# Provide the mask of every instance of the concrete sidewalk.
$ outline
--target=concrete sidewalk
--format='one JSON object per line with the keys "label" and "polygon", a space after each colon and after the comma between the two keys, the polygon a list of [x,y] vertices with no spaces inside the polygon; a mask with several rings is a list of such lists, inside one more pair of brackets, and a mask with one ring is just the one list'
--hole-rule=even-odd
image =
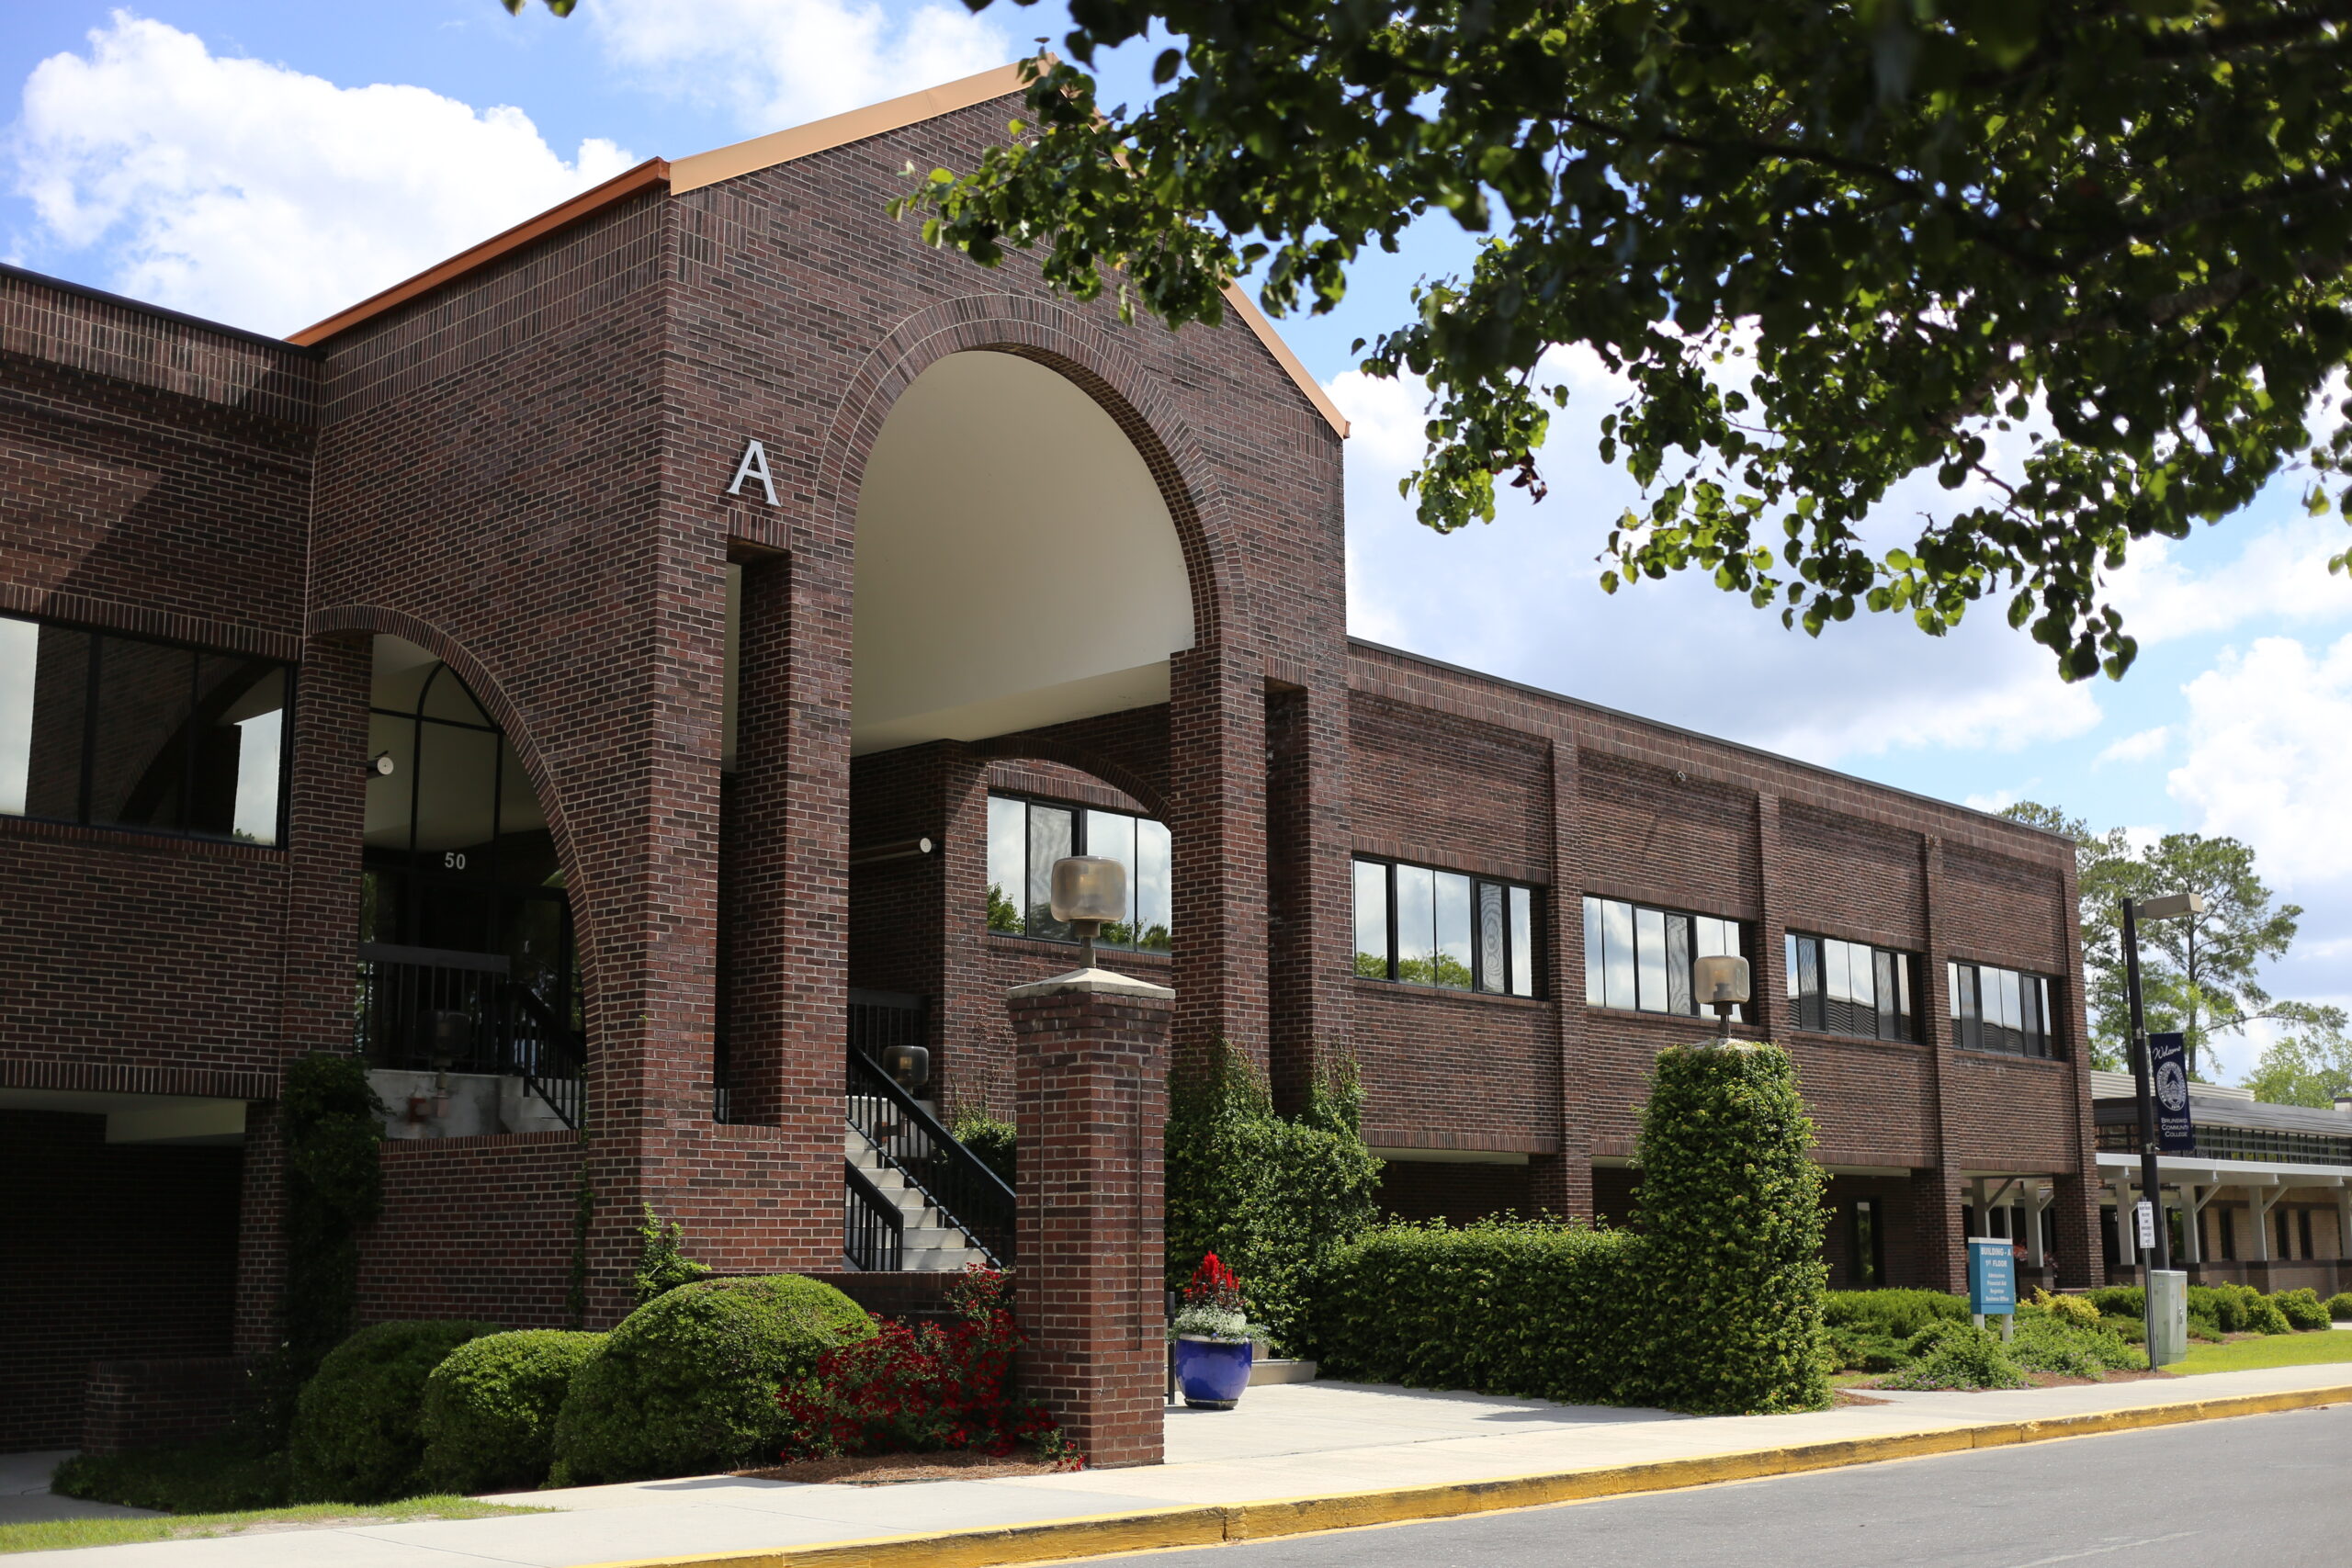
{"label": "concrete sidewalk", "polygon": [[[96,1562],[118,1568],[284,1568],[322,1563],[366,1568],[476,1568],[523,1563],[553,1568],[733,1553],[791,1553],[831,1543],[899,1538],[910,1545],[936,1535],[1096,1517],[1472,1483],[1680,1461],[1728,1461],[1809,1445],[1852,1445],[1827,1462],[1861,1462],[1916,1450],[1919,1437],[2234,1397],[2348,1388],[2352,1368],[2322,1365],[2122,1383],[1983,1393],[1885,1394],[1887,1404],[1778,1417],[1707,1417],[1331,1382],[1254,1388],[1236,1412],[1170,1411],[1167,1463],[1156,1468],[873,1487],[797,1484],[713,1476],[517,1495],[504,1500],[562,1511],[542,1516],[316,1530],[24,1555],[18,1562]],[[1083,1554],[1070,1544],[1033,1537],[1034,1551],[1014,1543],[955,1560],[1005,1562]]]}

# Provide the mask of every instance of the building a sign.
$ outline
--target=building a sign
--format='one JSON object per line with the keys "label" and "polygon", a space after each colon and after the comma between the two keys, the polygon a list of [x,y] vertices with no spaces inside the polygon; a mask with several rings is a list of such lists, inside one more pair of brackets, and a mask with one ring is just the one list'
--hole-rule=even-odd
{"label": "building a sign", "polygon": [[2178,1032],[2150,1033],[2148,1040],[2151,1092],[2154,1098],[2160,1153],[2181,1153],[2194,1150],[2195,1141],[2186,1057],[2185,1035]]}
{"label": "building a sign", "polygon": [[725,493],[730,496],[741,495],[747,479],[756,481],[768,505],[775,506],[779,504],[773,484],[767,457],[762,442],[755,438],[748,440],[735,469],[732,479]]}
{"label": "building a sign", "polygon": [[1971,1314],[1980,1325],[1985,1316],[2013,1317],[2017,1307],[2014,1242],[2003,1237],[1971,1237],[1968,1242],[1968,1277]]}

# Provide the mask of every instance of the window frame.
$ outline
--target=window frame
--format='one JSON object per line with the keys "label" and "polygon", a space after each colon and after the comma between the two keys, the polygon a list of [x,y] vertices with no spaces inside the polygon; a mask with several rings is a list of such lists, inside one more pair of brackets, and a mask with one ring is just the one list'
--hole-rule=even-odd
{"label": "window frame", "polygon": [[[1787,1024],[1792,1030],[1845,1039],[1873,1040],[1887,1043],[1919,1043],[1923,1041],[1924,957],[1919,953],[1874,942],[1789,928],[1784,931],[1782,998]],[[1910,1008],[1898,1015],[1905,1021],[1902,1032],[1889,1035],[1883,1026],[1871,1033],[1832,1027],[1828,1014],[1827,957],[1820,944],[1834,942],[1871,955],[1874,998],[1878,993],[1879,956],[1885,955],[1897,968],[1898,999],[1907,991]],[[1806,996],[1802,992],[1804,943],[1815,943],[1814,974],[1816,985],[1812,998],[1817,1017],[1809,1021],[1805,1013]],[[1887,1010],[1873,1001],[1873,1016],[1883,1017]]]}
{"label": "window frame", "polygon": [[[1947,1018],[1954,1048],[2030,1060],[2062,1061],[2068,1059],[2055,1026],[2057,977],[1979,961],[1947,957]],[[2021,1027],[2025,1009],[2020,1006],[2019,1046],[1987,1043],[1984,978],[1987,974],[2013,977],[2019,983],[2020,1000],[2030,993],[2039,1028],[2030,1034]],[[1962,1011],[1963,973],[1970,1010]]]}
{"label": "window frame", "polygon": [[[82,693],[81,731],[73,818],[29,811],[0,814],[0,818],[72,827],[192,843],[235,845],[247,850],[284,852],[289,845],[291,777],[300,682],[299,661],[75,620],[13,613],[0,614],[0,619],[84,636],[89,639]],[[189,668],[189,705],[177,743],[184,748],[176,807],[181,827],[95,821],[94,775],[96,764],[107,642],[110,640],[164,649],[187,655]],[[203,662],[209,657],[270,666],[282,675],[283,689],[271,840],[266,843],[223,832],[199,830],[185,826],[193,814],[197,772],[196,749],[192,743]]]}
{"label": "window frame", "polygon": [[[1351,857],[1351,973],[1356,979],[1409,988],[1416,992],[1533,1001],[1548,1000],[1543,905],[1544,890],[1532,883],[1468,872],[1450,871],[1420,861],[1356,852]],[[1427,873],[1432,877],[1459,877],[1468,881],[1470,983],[1463,987],[1400,977],[1397,873],[1400,867]],[[1356,960],[1354,904],[1358,866],[1380,867],[1384,874],[1386,955],[1385,975],[1366,975]],[[1503,947],[1503,979],[1498,988],[1487,987],[1486,947],[1480,937],[1481,890],[1489,886],[1501,890],[1499,922]],[[1525,897],[1527,919],[1527,989],[1510,988],[1519,965],[1515,894]]]}
{"label": "window frame", "polygon": [[[1737,936],[1740,956],[1748,960],[1753,973],[1754,922],[1745,919],[1641,902],[1630,898],[1598,893],[1582,894],[1583,906],[1598,906],[1605,921],[1607,905],[1623,905],[1631,913],[1634,953],[1632,959],[1634,1002],[1628,1005],[1592,999],[1593,976],[1591,964],[1595,931],[1605,929],[1596,924],[1589,908],[1584,920],[1587,977],[1584,1003],[1586,1009],[1655,1018],[1709,1018],[1699,998],[1691,967],[1702,954],[1692,921],[1706,920],[1731,927]],[[1664,973],[1660,979],[1668,1006],[1656,1009],[1639,1005],[1644,987],[1641,933],[1645,913],[1657,917],[1660,945],[1671,950],[1675,920],[1682,921],[1686,935],[1685,969],[1679,988],[1690,1001],[1690,1011],[1678,1011],[1672,1007],[1678,988],[1673,973]],[[1752,992],[1749,1003],[1734,1009],[1732,1021],[1747,1024],[1747,1012],[1756,1005]],[[1601,988],[1604,999],[1607,994],[1607,961],[1604,940]]]}
{"label": "window frame", "polygon": [[[1092,813],[1126,818],[1136,822],[1150,822],[1170,833],[1168,946],[1160,947],[1113,943],[1098,936],[1096,944],[1117,952],[1171,956],[1175,946],[1175,873],[1172,834],[1167,824],[1147,813],[1016,790],[989,787],[984,790],[985,800],[1017,802],[1023,807],[1023,881],[1022,905],[1023,931],[1002,931],[988,925],[985,903],[981,914],[983,934],[1012,940],[1047,942],[1069,946],[1080,946],[1080,939],[1074,935],[1041,934],[1030,929],[1026,886],[1031,807],[1042,807],[1069,813],[1071,820],[1071,856],[1089,854],[1088,815]],[[1139,874],[1130,867],[1129,908],[1135,911],[1139,892]],[[986,829],[983,832],[983,887],[993,888],[986,861]]]}

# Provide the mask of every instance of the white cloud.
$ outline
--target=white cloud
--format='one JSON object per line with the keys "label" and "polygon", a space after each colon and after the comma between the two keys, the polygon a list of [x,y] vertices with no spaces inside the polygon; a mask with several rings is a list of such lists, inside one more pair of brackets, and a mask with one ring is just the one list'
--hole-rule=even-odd
{"label": "white cloud", "polygon": [[2130,633],[2145,647],[2195,634],[2226,631],[2259,616],[2318,622],[2352,615],[2352,577],[2327,571],[2326,559],[2352,546],[2352,534],[2338,518],[2304,515],[2252,535],[2237,558],[2215,570],[2193,572],[2177,558],[2176,546],[2161,537],[2134,542],[2128,563],[2109,579],[2109,589]]}
{"label": "white cloud", "polygon": [[1986,793],[1972,793],[1965,795],[1962,803],[1972,809],[1990,814],[1999,812],[2017,803],[2020,797],[2016,792],[2004,788]]}
{"label": "white cloud", "polygon": [[215,56],[198,36],[120,10],[90,35],[88,54],[54,54],[29,73],[10,149],[17,189],[32,202],[45,243],[68,251],[107,246],[115,259],[110,286],[132,296],[268,333],[298,330],[620,172],[636,160],[605,140],[585,141],[570,162],[557,154],[519,108],[472,107],[413,85],[346,87],[265,61]]}
{"label": "white cloud", "polygon": [[747,132],[766,132],[887,99],[1002,64],[1022,51],[998,28],[956,5],[931,3],[896,18],[880,5],[833,0],[604,0],[585,12],[610,59],[676,96],[722,107]]}
{"label": "white cloud", "polygon": [[2352,778],[2352,635],[2317,654],[2291,637],[2264,637],[2243,653],[2227,649],[2217,665],[2184,688],[2188,706],[2187,760],[2167,776],[2172,797],[2200,813],[2202,831],[2242,838],[2257,848],[2265,873],[2285,886],[2324,884],[2352,874],[2352,835],[2345,831],[2346,781]]}
{"label": "white cloud", "polygon": [[2171,731],[2168,726],[2157,726],[2118,739],[2103,750],[2096,760],[2096,763],[2102,764],[2113,761],[2130,762],[2145,761],[2162,753],[2170,742]]}

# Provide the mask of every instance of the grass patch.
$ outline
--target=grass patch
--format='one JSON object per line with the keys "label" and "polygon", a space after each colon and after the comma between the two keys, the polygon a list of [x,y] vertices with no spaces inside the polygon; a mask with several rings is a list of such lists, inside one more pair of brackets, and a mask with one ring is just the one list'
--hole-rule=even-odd
{"label": "grass patch", "polygon": [[2256,1336],[2218,1344],[2196,1344],[2182,1360],[2169,1365],[2165,1370],[2186,1375],[2253,1370],[2271,1367],[2352,1362],[2352,1331],[2323,1330],[2278,1336]]}
{"label": "grass patch", "polygon": [[484,1503],[462,1496],[440,1495],[365,1506],[338,1504],[321,1504],[210,1514],[61,1520],[0,1525],[0,1554],[237,1535],[259,1527],[278,1529],[458,1519],[547,1512],[550,1510]]}

